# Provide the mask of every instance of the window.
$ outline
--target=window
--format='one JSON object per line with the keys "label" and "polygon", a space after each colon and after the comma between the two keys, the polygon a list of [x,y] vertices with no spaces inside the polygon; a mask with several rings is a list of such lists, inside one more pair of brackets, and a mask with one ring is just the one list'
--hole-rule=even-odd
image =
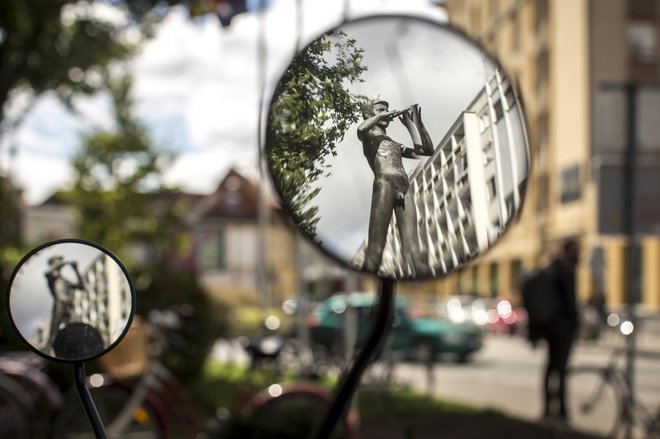
{"label": "window", "polygon": [[513,109],[516,105],[516,101],[515,94],[512,87],[509,86],[506,90],[505,93],[505,97],[507,104],[508,109]]}
{"label": "window", "polygon": [[535,10],[534,25],[536,30],[540,29],[548,20],[549,16],[549,0],[537,0],[535,3],[536,7]]}
{"label": "window", "polygon": [[501,100],[496,101],[493,106],[494,110],[495,122],[499,121],[503,118],[504,114]]}
{"label": "window", "polygon": [[519,288],[522,281],[523,274],[522,265],[522,261],[519,259],[514,259],[511,263],[511,282],[512,280],[511,290],[513,294],[517,295],[521,294]]}
{"label": "window", "polygon": [[495,177],[492,177],[488,180],[487,185],[487,191],[488,199],[489,201],[495,198],[497,192],[496,191],[496,186]]}
{"label": "window", "polygon": [[550,74],[550,57],[549,50],[546,46],[539,51],[539,52],[536,58],[536,90],[537,96],[544,92],[544,90],[547,86]]}
{"label": "window", "polygon": [[461,156],[456,159],[456,167],[457,175],[460,177],[458,178],[462,177],[466,170],[466,161],[465,156]]}
{"label": "window", "polygon": [[580,169],[579,165],[574,165],[561,170],[561,177],[560,200],[563,204],[577,200],[581,197],[581,186]]}
{"label": "window", "polygon": [[657,30],[655,22],[635,21],[629,24],[628,29],[628,41],[630,58],[632,62],[643,63],[648,64],[657,62],[658,55]]}
{"label": "window", "polygon": [[482,151],[483,153],[483,162],[484,166],[491,162],[494,158],[494,150],[493,141],[489,140],[487,144],[484,146]]}
{"label": "window", "polygon": [[547,112],[543,111],[538,115],[537,120],[538,145],[539,149],[549,143],[549,116]]}
{"label": "window", "polygon": [[490,266],[490,292],[492,297],[498,296],[499,282],[499,274],[498,267],[497,263],[492,263]]}
{"label": "window", "polygon": [[478,124],[480,133],[482,134],[487,130],[490,125],[490,116],[486,108],[484,111],[479,114],[479,120]]}
{"label": "window", "polygon": [[197,233],[197,266],[203,270],[218,269],[225,267],[225,237],[222,230],[216,231],[208,231]]}
{"label": "window", "polygon": [[548,207],[549,197],[549,181],[548,176],[544,174],[539,176],[536,187],[536,210],[538,213],[542,213],[546,211]]}
{"label": "window", "polygon": [[520,51],[521,47],[521,31],[520,16],[517,14],[511,17],[512,32],[511,30],[511,46],[513,51],[516,52]]}

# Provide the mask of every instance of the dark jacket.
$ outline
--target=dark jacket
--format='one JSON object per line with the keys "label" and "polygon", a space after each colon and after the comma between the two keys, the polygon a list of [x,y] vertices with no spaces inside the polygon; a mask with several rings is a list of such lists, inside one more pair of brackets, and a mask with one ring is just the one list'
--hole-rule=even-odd
{"label": "dark jacket", "polygon": [[575,265],[563,259],[556,259],[551,263],[551,268],[554,274],[556,285],[556,290],[559,297],[559,303],[560,305],[556,321],[560,325],[566,328],[573,330],[577,329],[579,322],[579,316],[576,295],[576,280]]}

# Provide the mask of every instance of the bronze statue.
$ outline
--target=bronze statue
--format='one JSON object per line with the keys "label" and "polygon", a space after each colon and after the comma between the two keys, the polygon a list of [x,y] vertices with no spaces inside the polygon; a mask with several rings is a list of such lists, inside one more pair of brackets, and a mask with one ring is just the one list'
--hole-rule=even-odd
{"label": "bronze statue", "polygon": [[[51,347],[62,324],[68,323],[75,313],[74,306],[74,300],[75,290],[84,290],[84,282],[77,265],[76,261],[65,261],[62,256],[57,255],[48,259],[48,268],[45,274],[50,292],[53,299],[53,304],[48,344]],[[62,272],[66,266],[70,266],[75,276],[75,280],[68,279]]]}
{"label": "bronze statue", "polygon": [[[417,103],[404,110],[389,110],[389,103],[383,100],[374,100],[363,105],[362,112],[364,120],[358,128],[357,135],[363,146],[363,152],[374,174],[374,178],[367,244],[363,270],[376,273],[380,267],[389,225],[394,211],[401,243],[403,257],[409,267],[417,273],[424,268],[419,245],[415,235],[417,225],[415,208],[409,188],[408,176],[403,166],[402,158],[415,158],[419,155],[433,155],[434,148],[430,137],[421,119],[421,110]],[[392,120],[398,117],[411,134],[414,148],[409,148],[387,136],[386,129]]]}

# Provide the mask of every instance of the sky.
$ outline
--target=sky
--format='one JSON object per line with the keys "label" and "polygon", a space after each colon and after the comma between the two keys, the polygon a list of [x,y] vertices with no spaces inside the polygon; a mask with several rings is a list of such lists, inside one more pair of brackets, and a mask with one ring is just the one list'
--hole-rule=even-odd
{"label": "sky", "polygon": [[[265,14],[247,13],[235,16],[229,28],[222,28],[218,20],[211,15],[191,20],[183,7],[174,8],[160,25],[155,37],[145,45],[129,66],[135,77],[136,116],[145,123],[159,147],[177,153],[177,159],[166,175],[167,181],[194,193],[211,193],[230,168],[235,167],[250,177],[257,178],[260,72],[257,54],[259,29],[265,31],[266,49],[265,97],[269,97],[274,85],[296,49],[296,0],[274,0]],[[81,136],[92,129],[112,127],[109,99],[102,95],[76,99],[76,113],[70,113],[52,94],[44,94],[31,107],[24,120],[10,135],[4,136],[0,145],[0,169],[9,175],[22,190],[27,204],[39,204],[54,192],[72,183],[70,161],[80,147]],[[300,34],[303,45],[339,23],[345,14],[352,18],[367,14],[404,12],[444,20],[444,10],[429,4],[428,0],[358,0],[345,1],[303,0]],[[105,8],[96,12],[108,20],[122,20],[116,11]],[[8,114],[16,110],[24,99],[19,95],[12,101]]]}

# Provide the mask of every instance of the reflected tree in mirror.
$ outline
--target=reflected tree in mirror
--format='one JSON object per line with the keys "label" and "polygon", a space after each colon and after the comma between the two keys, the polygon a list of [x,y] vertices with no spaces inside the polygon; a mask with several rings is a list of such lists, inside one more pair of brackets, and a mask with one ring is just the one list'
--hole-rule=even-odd
{"label": "reflected tree in mirror", "polygon": [[38,248],[20,262],[10,280],[8,303],[12,320],[20,336],[35,350],[45,356],[59,360],[74,361],[92,358],[101,354],[121,339],[128,327],[133,314],[133,294],[130,282],[123,266],[112,256],[96,246],[76,241],[50,243]]}
{"label": "reflected tree in mirror", "polygon": [[311,236],[315,235],[319,208],[312,203],[320,190],[316,183],[319,178],[330,173],[327,157],[336,155],[337,144],[342,140],[349,127],[358,120],[363,99],[346,88],[345,84],[359,82],[362,72],[367,68],[362,65],[362,50],[356,45],[356,41],[340,31],[330,33],[316,40],[304,50],[297,54],[279,82],[272,100],[269,113],[267,139],[268,144],[267,157],[274,180],[287,203],[291,215],[304,232]]}

